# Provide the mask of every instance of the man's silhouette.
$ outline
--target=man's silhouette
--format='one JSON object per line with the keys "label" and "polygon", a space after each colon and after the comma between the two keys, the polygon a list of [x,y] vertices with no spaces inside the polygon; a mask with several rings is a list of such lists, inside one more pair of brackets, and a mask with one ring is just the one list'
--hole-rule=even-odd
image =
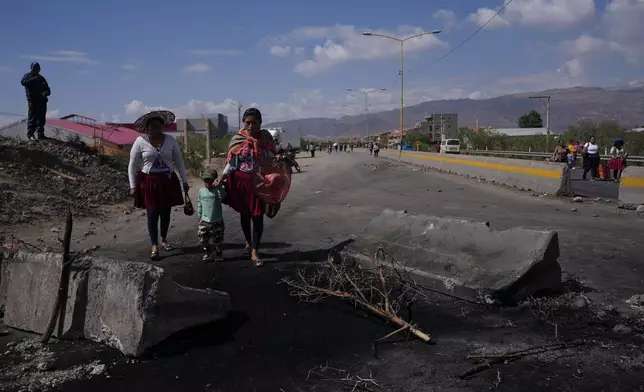
{"label": "man's silhouette", "polygon": [[44,129],[46,117],[48,97],[52,94],[46,79],[40,73],[40,64],[34,61],[31,65],[31,70],[23,76],[21,83],[25,88],[28,105],[28,129],[27,136],[29,140],[35,140],[36,132],[39,139],[45,139]]}

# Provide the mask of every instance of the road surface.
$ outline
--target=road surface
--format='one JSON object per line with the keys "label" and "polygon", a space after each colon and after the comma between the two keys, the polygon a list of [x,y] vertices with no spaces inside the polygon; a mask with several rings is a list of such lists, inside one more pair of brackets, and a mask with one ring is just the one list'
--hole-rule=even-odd
{"label": "road surface", "polygon": [[[464,382],[452,377],[473,365],[463,358],[474,349],[507,350],[522,345],[550,343],[554,336],[552,329],[518,310],[488,310],[440,297],[414,314],[420,326],[432,334],[437,344],[430,346],[411,341],[382,346],[376,359],[372,354],[372,341],[392,331],[391,327],[349,306],[333,301],[322,304],[299,304],[278,281],[292,274],[295,268],[326,259],[329,248],[358,232],[370,218],[385,208],[487,221],[495,228],[501,229],[519,225],[540,229],[556,229],[560,235],[562,268],[622,300],[642,290],[644,245],[640,242],[644,221],[631,212],[619,211],[614,203],[577,203],[540,197],[455,176],[414,168],[364,154],[336,153],[298,159],[304,172],[294,176],[292,190],[277,217],[267,221],[263,245],[266,266],[259,270],[241,256],[243,243],[236,217],[227,214],[226,263],[204,265],[196,239],[195,219],[176,214],[172,228],[178,248],[159,262],[181,285],[217,288],[230,293],[235,310],[227,321],[184,332],[157,347],[145,361],[133,363],[109,350],[108,354],[110,379],[99,377],[67,384],[64,391],[305,391],[340,391],[348,387],[341,374],[326,370],[327,381],[309,374],[310,369],[324,365],[367,378],[372,377],[388,391],[485,391],[497,383],[497,372],[491,371]],[[596,352],[594,348],[576,357],[586,360],[573,365],[553,359],[551,363],[528,360],[505,366],[498,375],[502,380],[496,391],[580,390],[589,391],[634,391],[644,376],[644,371],[616,367],[626,349],[614,353]],[[146,260],[149,250],[145,235],[144,217],[134,216],[124,225],[115,224],[102,237],[118,236],[111,245],[98,250],[99,254],[111,257]],[[562,325],[559,337],[567,333]]]}

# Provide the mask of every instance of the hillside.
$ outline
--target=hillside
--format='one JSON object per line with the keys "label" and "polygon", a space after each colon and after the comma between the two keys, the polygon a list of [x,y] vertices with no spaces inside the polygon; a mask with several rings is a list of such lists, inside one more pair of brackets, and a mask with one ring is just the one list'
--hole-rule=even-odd
{"label": "hillside", "polygon": [[[555,132],[563,131],[570,124],[583,119],[596,121],[615,120],[628,127],[640,126],[644,124],[644,88],[623,88],[609,89],[594,87],[573,87],[575,88],[546,90],[538,93],[526,93],[506,95],[484,100],[463,99],[430,101],[407,107],[405,113],[405,127],[411,126],[429,113],[457,113],[459,126],[474,127],[478,118],[480,126],[502,128],[516,127],[517,120],[520,115],[532,109],[540,111],[545,120],[545,107],[539,100],[528,99],[528,95],[551,95],[551,129]],[[340,119],[324,118],[314,118],[291,120],[268,125],[288,128],[299,128],[303,136],[315,136],[319,138],[364,134],[366,127],[364,116],[345,116]],[[399,114],[398,109],[369,114],[369,128],[371,132],[381,132],[398,128]]]}

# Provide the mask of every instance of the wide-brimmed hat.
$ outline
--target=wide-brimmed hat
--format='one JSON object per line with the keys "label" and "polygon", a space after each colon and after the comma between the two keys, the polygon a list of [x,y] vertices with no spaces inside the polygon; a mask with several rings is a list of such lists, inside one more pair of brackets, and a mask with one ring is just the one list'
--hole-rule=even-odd
{"label": "wide-brimmed hat", "polygon": [[145,131],[148,121],[152,119],[158,119],[162,121],[165,127],[169,126],[175,122],[175,114],[170,111],[164,110],[160,110],[156,111],[153,111],[143,115],[135,121],[135,128],[143,133]]}

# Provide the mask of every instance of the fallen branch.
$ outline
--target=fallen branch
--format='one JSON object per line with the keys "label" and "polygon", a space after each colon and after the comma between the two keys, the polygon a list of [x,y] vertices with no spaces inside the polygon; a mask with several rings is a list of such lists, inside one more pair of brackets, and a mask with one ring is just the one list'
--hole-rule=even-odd
{"label": "fallen branch", "polygon": [[74,177],[65,173],[59,171],[46,166],[42,166],[42,167],[51,172],[60,176],[68,179],[73,181],[77,181],[77,178]]}
{"label": "fallen branch", "polygon": [[297,297],[306,302],[317,302],[323,298],[334,297],[349,301],[355,306],[359,306],[389,323],[396,325],[397,329],[374,342],[373,346],[396,334],[405,331],[426,343],[431,340],[430,335],[424,332],[411,322],[406,320],[399,316],[401,305],[410,305],[418,295],[426,299],[416,287],[412,279],[407,279],[395,268],[388,268],[380,264],[375,269],[365,269],[342,262],[338,264],[331,261],[307,275],[304,270],[298,270],[296,279],[285,279],[281,281],[290,287],[290,294]]}
{"label": "fallen branch", "polygon": [[458,376],[462,379],[467,378],[477,373],[490,369],[492,369],[493,365],[504,363],[510,363],[525,357],[540,354],[547,352],[562,350],[567,349],[585,344],[587,342],[582,340],[565,343],[558,343],[545,345],[535,346],[526,349],[497,354],[474,354],[466,356],[469,359],[479,359],[484,361],[467,370]]}
{"label": "fallen branch", "polygon": [[70,260],[70,248],[73,222],[71,210],[67,214],[66,223],[63,241],[63,255],[60,281],[56,299],[49,322],[41,340],[42,344],[47,344],[54,330],[57,319],[60,319],[59,329],[64,328],[64,320],[69,284],[71,265],[72,260]]}

